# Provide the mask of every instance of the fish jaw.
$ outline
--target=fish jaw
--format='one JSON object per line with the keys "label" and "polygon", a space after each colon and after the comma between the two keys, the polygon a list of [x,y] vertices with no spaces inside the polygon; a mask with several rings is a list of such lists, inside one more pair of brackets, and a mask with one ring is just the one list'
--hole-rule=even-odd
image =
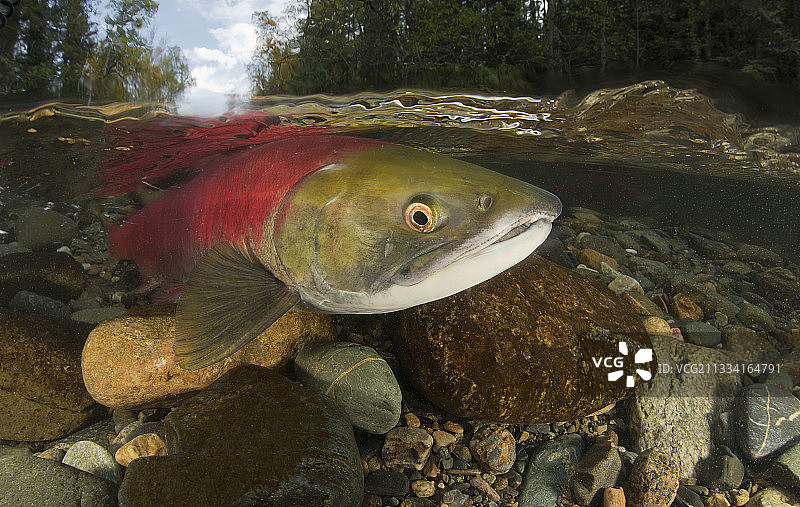
{"label": "fish jaw", "polygon": [[529,256],[549,235],[554,217],[536,219],[522,232],[509,239],[492,243],[462,256],[443,267],[411,284],[401,280],[385,289],[374,293],[361,293],[343,294],[346,303],[334,300],[328,300],[316,303],[318,308],[331,313],[383,313],[401,310],[447,297],[485,281],[501,273]]}
{"label": "fish jaw", "polygon": [[[561,204],[556,196],[534,186],[465,162],[418,150],[392,145],[386,145],[345,158],[306,177],[284,200],[274,235],[276,252],[293,285],[297,288],[306,307],[333,313],[381,313],[399,310],[449,296],[494,276],[527,257],[549,234],[554,219],[560,214]],[[410,230],[402,216],[415,201],[423,201],[435,214],[435,227],[425,232]],[[493,204],[482,206],[489,196]]]}

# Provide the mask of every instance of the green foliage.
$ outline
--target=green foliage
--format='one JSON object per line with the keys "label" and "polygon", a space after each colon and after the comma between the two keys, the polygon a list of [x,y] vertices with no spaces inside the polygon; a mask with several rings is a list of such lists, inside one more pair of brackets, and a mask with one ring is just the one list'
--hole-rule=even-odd
{"label": "green foliage", "polygon": [[743,3],[719,0],[299,0],[295,6],[302,11],[294,37],[278,31],[268,12],[258,14],[261,43],[250,69],[255,93],[294,93],[345,92],[365,89],[417,86],[522,91],[545,79],[567,79],[581,74],[669,67],[686,62],[717,62],[764,79],[800,84],[800,3],[795,0],[749,0]]}
{"label": "green foliage", "polygon": [[0,95],[21,94],[30,100],[54,96],[118,100],[174,101],[192,82],[187,64],[178,47],[155,46],[141,35],[159,6],[155,0],[110,0],[107,6],[109,14],[105,19],[105,37],[98,39],[96,27],[89,20],[95,4],[79,0],[21,0],[18,11],[0,31]]}

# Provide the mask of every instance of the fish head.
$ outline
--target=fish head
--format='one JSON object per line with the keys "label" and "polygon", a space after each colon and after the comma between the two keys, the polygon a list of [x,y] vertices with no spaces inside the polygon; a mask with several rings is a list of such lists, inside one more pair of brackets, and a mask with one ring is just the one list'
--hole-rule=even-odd
{"label": "fish head", "polygon": [[398,145],[385,144],[344,155],[335,162],[311,173],[297,183],[283,200],[275,222],[273,235],[276,254],[306,306],[333,313],[377,313],[395,311],[449,296],[491,278],[525,258],[544,241],[561,209],[561,203],[555,195],[529,184],[463,161]]}

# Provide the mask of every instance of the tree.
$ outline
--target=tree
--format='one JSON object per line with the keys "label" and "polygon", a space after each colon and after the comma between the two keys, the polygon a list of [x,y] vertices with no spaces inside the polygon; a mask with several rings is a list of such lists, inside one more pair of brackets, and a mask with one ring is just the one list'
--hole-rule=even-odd
{"label": "tree", "polygon": [[88,94],[90,102],[95,97],[130,101],[149,100],[174,101],[193,81],[189,72],[188,66],[178,47],[155,47],[140,34],[159,7],[155,0],[111,0],[109,4],[111,14],[105,18],[106,35],[89,61],[88,78]]}

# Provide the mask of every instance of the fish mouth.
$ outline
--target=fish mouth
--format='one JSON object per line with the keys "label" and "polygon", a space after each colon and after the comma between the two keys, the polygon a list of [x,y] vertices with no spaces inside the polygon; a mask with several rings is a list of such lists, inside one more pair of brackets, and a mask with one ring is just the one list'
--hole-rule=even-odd
{"label": "fish mouth", "polygon": [[[535,229],[542,229],[546,228],[548,233],[557,214],[539,211],[524,216],[520,218],[488,237],[480,235],[474,243],[459,251],[454,251],[449,254],[442,254],[442,250],[454,243],[454,241],[446,241],[429,246],[397,270],[391,278],[391,282],[398,285],[409,286],[416,285],[437,272],[472,258],[487,254],[502,248],[507,244],[514,243],[514,239],[522,240],[521,236],[531,236]],[[429,259],[438,255],[442,256],[438,262],[425,262]],[[541,243],[537,242],[531,249],[531,251]]]}
{"label": "fish mouth", "polygon": [[487,249],[511,240],[527,232],[536,225],[551,225],[557,216],[550,213],[542,212],[536,212],[519,219],[497,233],[485,240],[480,242],[457,257],[442,267],[482,254]]}

